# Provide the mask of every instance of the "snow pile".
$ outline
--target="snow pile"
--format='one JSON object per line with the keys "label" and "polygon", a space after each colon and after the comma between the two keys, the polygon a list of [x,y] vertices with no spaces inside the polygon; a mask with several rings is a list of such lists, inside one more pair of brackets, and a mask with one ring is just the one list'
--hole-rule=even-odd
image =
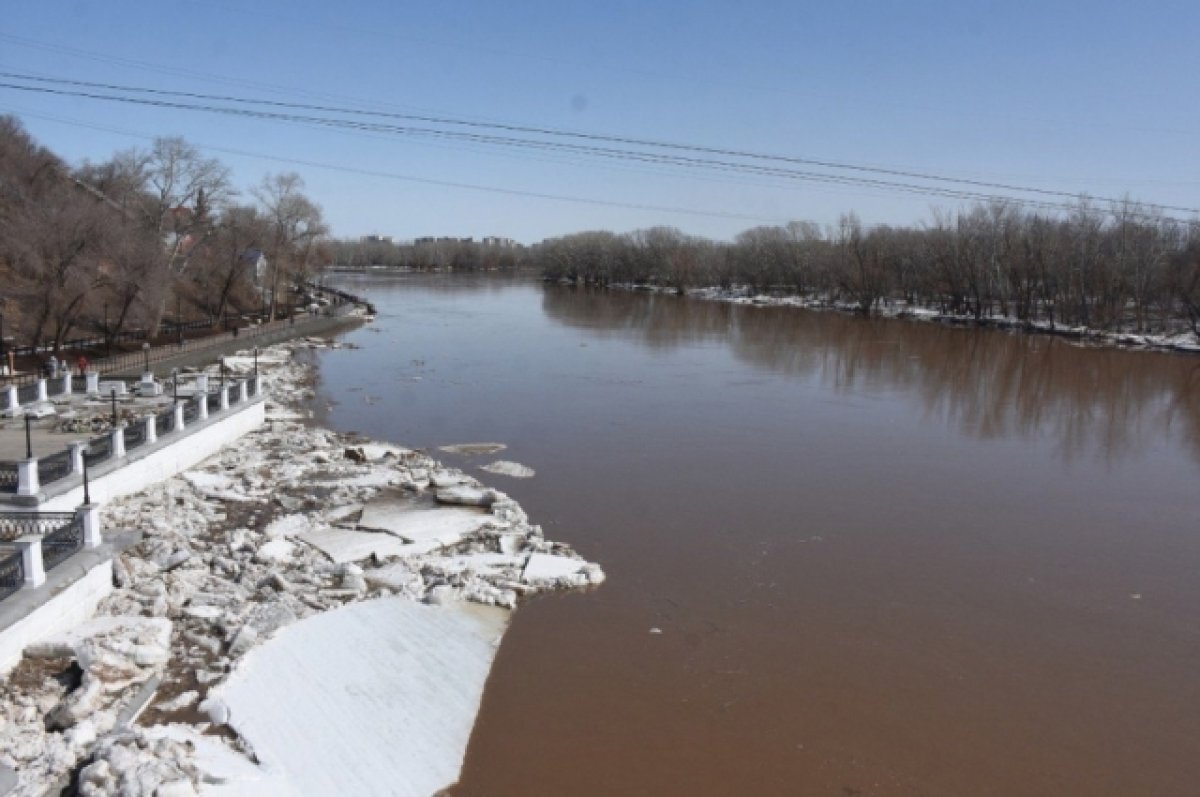
{"label": "snow pile", "polygon": [[[601,583],[605,574],[564,545],[547,541],[516,502],[459,470],[444,467],[424,453],[305,425],[300,410],[268,400],[267,422],[193,470],[101,509],[106,527],[142,532],[143,541],[114,560],[115,592],[101,604],[99,617],[72,633],[30,648],[0,697],[0,762],[18,770],[20,794],[36,794],[81,765],[80,793],[192,794],[202,777],[191,761],[196,745],[177,732],[167,738],[118,727],[117,715],[153,676],[162,679],[139,724],[232,734],[227,707],[209,694],[236,670],[240,660],[281,630],[312,616],[361,601],[392,596],[447,607],[427,611],[446,612],[462,600],[510,609],[531,592]],[[289,358],[290,350],[323,345],[308,339],[259,352],[259,369],[267,376],[272,396],[298,402],[312,397],[310,370]],[[205,735],[204,740],[240,757],[239,745]],[[252,357],[226,358],[235,372],[253,369]],[[80,674],[78,687],[62,673]]]}

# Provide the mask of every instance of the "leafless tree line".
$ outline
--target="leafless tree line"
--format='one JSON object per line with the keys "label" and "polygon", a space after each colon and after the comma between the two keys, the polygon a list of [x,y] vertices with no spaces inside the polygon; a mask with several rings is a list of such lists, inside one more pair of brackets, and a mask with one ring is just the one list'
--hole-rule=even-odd
{"label": "leafless tree line", "polygon": [[674,228],[658,227],[621,235],[608,232],[584,232],[547,240],[529,250],[528,261],[550,279],[592,284],[637,283],[684,289],[699,286],[745,286],[756,292],[790,293],[851,304],[866,314],[897,300],[979,320],[999,314],[1028,322],[1152,333],[1176,330],[1185,324],[1200,335],[1200,224],[1172,219],[1130,200],[1104,209],[1082,198],[1072,210],[1056,215],[1022,210],[1006,203],[981,204],[956,212],[935,212],[931,221],[916,227],[865,227],[853,213],[828,228],[805,222],[752,228],[741,233],[729,244],[688,236]]}
{"label": "leafless tree line", "polygon": [[252,192],[252,202],[240,203],[227,167],[178,137],[157,138],[149,148],[119,152],[108,161],[72,167],[33,140],[15,117],[5,116],[0,118],[0,301],[5,336],[17,344],[51,345],[56,351],[68,338],[101,334],[113,338],[134,327],[155,330],[166,321],[208,318],[218,325],[227,314],[264,310],[271,317],[293,286],[308,278],[326,257],[320,250],[327,232],[320,208],[303,193],[303,181],[295,174],[267,175]]}
{"label": "leafless tree line", "polygon": [[519,247],[494,245],[472,240],[446,238],[411,242],[394,242],[386,240],[340,240],[331,243],[333,262],[340,266],[351,268],[383,267],[388,268],[408,268],[420,271],[501,271],[512,270],[522,265],[522,253]]}

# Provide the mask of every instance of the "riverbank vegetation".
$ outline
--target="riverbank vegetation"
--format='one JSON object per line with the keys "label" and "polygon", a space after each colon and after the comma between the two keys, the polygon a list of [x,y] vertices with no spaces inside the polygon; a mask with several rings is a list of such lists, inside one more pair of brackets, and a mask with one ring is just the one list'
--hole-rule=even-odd
{"label": "riverbank vegetation", "polygon": [[915,227],[865,226],[851,213],[829,228],[803,222],[746,229],[731,243],[715,242],[661,227],[621,235],[608,232],[585,232],[548,240],[528,250],[527,260],[548,279],[599,285],[636,283],[677,289],[743,286],[753,293],[793,294],[854,307],[867,314],[898,301],[976,320],[1001,316],[1025,322],[1144,333],[1174,333],[1186,327],[1200,335],[1200,223],[1172,219],[1131,201],[1104,209],[1082,200],[1070,211],[1057,215],[1024,211],[1007,204],[978,205],[958,212],[935,212],[930,222]]}
{"label": "riverbank vegetation", "polygon": [[57,351],[70,336],[100,336],[110,342],[132,328],[156,331],[161,325],[203,319],[218,327],[229,317],[250,313],[274,319],[291,300],[294,291],[328,258],[320,251],[327,231],[320,207],[305,195],[303,182],[297,174],[267,174],[246,199],[234,189],[228,168],[178,137],[158,138],[147,148],[116,153],[110,160],[73,167],[34,140],[12,115],[0,117],[0,281],[4,286],[0,309],[0,332],[11,345],[48,345]]}

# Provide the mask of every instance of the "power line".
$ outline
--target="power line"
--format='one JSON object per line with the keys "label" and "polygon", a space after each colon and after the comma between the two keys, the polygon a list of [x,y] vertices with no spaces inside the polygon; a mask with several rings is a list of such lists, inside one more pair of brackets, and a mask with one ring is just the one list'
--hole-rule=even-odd
{"label": "power line", "polygon": [[[969,178],[960,178],[930,173],[812,158],[764,153],[728,148],[506,123],[477,121],[459,118],[362,109],[159,89],[148,87],[102,83],[0,71],[0,76],[29,81],[200,100],[325,113],[333,113],[510,132],[606,143],[680,151],[865,173],[985,189],[1015,192],[1053,198],[1075,200],[1079,197],[1078,193]],[[1187,213],[1200,213],[1200,209],[1173,205],[1155,205],[1159,208]],[[996,197],[975,192],[951,198],[992,199]],[[1092,197],[1099,202],[1119,203],[1124,200],[1111,197]],[[933,195],[951,196],[930,191]]]}
{"label": "power line", "polygon": [[[961,200],[987,202],[1003,202],[1027,207],[1058,211],[1069,210],[1073,207],[1065,203],[993,194],[942,186],[926,186],[889,180],[802,171],[663,153],[643,152],[554,141],[548,141],[415,126],[386,125],[381,123],[282,113],[244,108],[235,108],[36,86],[0,82],[0,88],[180,110],[189,110],[260,119],[402,135],[452,139],[493,145],[558,151],[687,168],[697,168],[748,173],[765,176],[842,185],[860,186]],[[1157,218],[1156,214],[1133,211],[1132,216]]]}
{"label": "power line", "polygon": [[[639,203],[632,203],[562,194],[529,191],[476,184],[443,180],[301,159],[289,158],[252,151],[192,142],[198,148],[214,152],[358,175],[453,188],[556,201],[562,201],[599,206],[731,219],[736,220],[779,223],[787,220],[745,214]],[[68,120],[48,115],[23,112],[28,115],[67,125],[151,140],[156,136],[106,126]]]}

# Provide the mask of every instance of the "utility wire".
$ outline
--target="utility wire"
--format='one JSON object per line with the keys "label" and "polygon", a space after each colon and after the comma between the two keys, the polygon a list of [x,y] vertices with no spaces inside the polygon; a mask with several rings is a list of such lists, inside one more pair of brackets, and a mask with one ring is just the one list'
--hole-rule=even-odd
{"label": "utility wire", "polygon": [[[155,99],[0,82],[0,87],[21,91],[182,110],[190,110],[235,116],[366,131],[462,140],[477,143],[557,151],[657,164],[738,172],[839,185],[861,186],[969,201],[1002,202],[1035,208],[1058,211],[1071,210],[1072,206],[1067,203],[991,194],[946,186],[925,186],[888,180],[810,172],[663,153],[643,152],[554,141],[535,140],[415,126],[387,125],[379,123],[282,113],[244,108],[232,108]],[[1156,214],[1134,211],[1131,216],[1157,218]]]}
{"label": "utility wire", "polygon": [[[727,148],[514,124],[476,121],[460,118],[357,109],[342,107],[169,90],[50,77],[10,72],[0,72],[0,77],[44,83],[216,102],[227,102],[245,105],[400,120],[555,137],[723,156],[905,178],[977,188],[1014,192],[1054,198],[1076,200],[1079,195],[1071,192],[974,179],[953,177],[929,173],[802,157],[770,154]],[[929,192],[934,195],[970,199],[995,199],[994,195],[978,193],[944,194]],[[1200,209],[1173,205],[1156,205],[1160,209],[1195,214],[1200,213]],[[1091,197],[1097,201],[1118,204],[1124,200],[1111,197]]]}

